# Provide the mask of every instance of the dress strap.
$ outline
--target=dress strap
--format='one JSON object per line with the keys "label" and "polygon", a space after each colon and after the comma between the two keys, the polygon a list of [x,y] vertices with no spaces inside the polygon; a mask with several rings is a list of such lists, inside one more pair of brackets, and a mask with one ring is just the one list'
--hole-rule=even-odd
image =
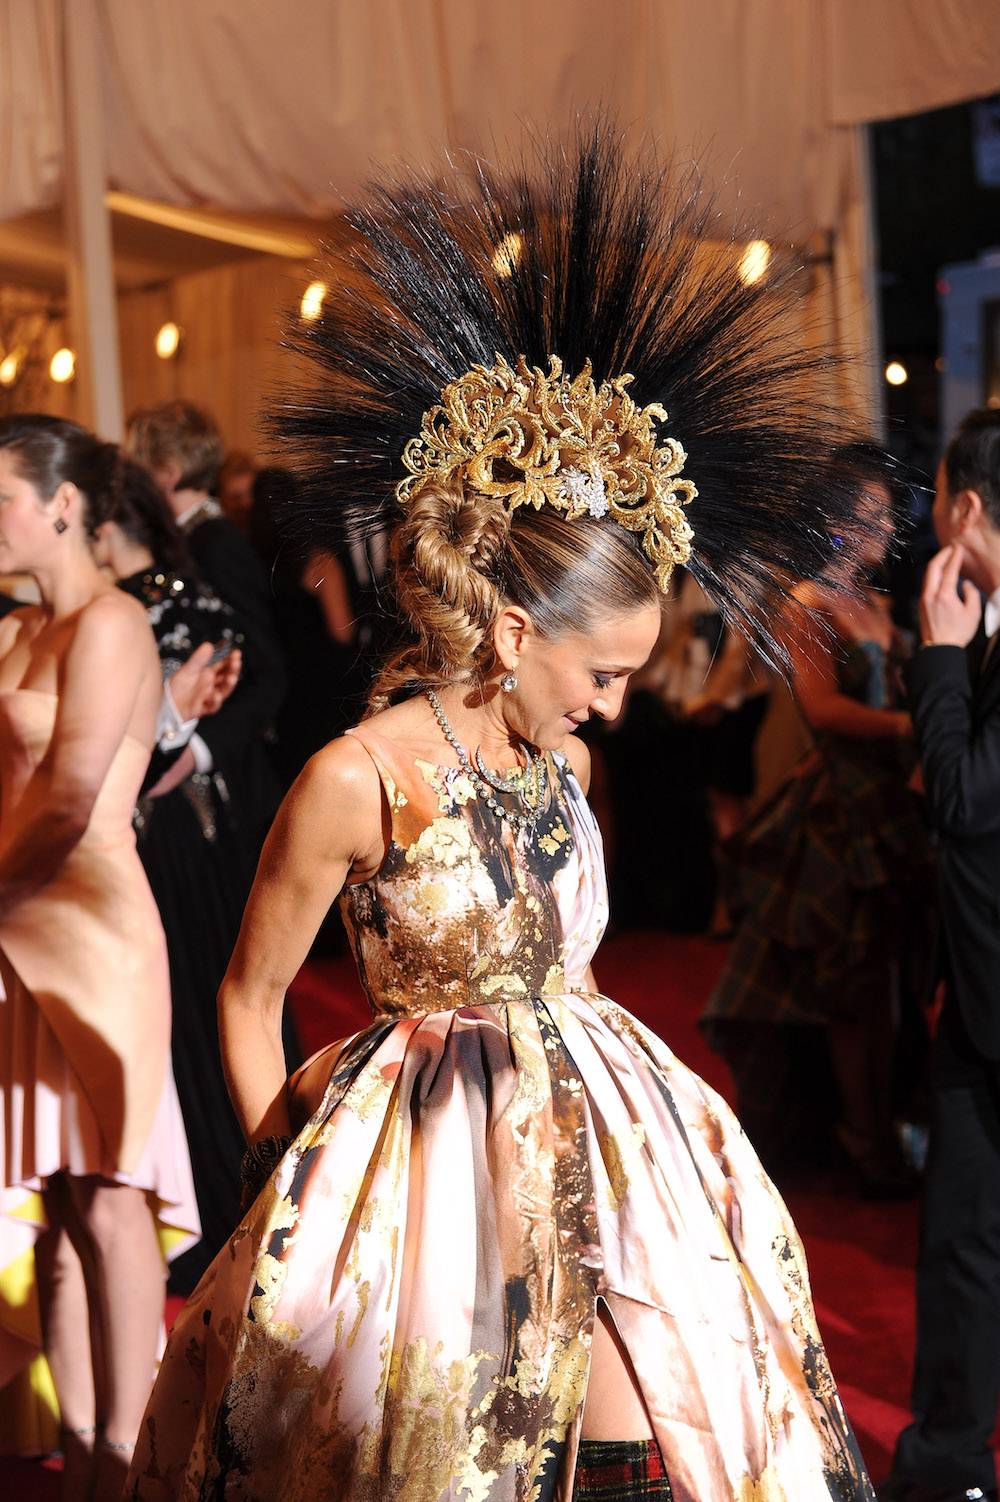
{"label": "dress strap", "polygon": [[363,748],[378,772],[390,815],[391,836],[398,844],[397,831],[399,813],[408,803],[406,788],[410,781],[400,763],[403,758],[391,742],[362,726],[349,728],[344,733]]}

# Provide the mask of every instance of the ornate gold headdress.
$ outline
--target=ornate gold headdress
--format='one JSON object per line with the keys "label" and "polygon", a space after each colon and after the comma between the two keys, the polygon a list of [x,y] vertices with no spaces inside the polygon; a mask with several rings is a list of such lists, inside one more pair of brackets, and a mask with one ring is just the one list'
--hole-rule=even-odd
{"label": "ornate gold headdress", "polygon": [[804,286],[793,255],[774,256],[765,279],[747,283],[737,273],[739,254],[760,232],[758,224],[732,225],[693,173],[665,164],[652,144],[631,148],[611,122],[582,122],[571,141],[547,133],[507,168],[476,162],[373,183],[346,216],[352,233],[338,238],[322,276],[329,291],[319,318],[293,324],[292,340],[313,368],[275,415],[275,426],[304,484],[283,525],[310,551],[397,526],[399,515],[431,481],[456,476],[512,515],[519,506],[554,507],[565,517],[605,516],[632,533],[662,585],[683,561],[732,626],[749,635],[772,662],[788,660],[783,615],[790,581],[816,576],[828,564],[832,536],[859,537],[856,499],[828,463],[832,448],[855,435],[840,406],[824,399],[820,385],[840,356],[797,335]]}
{"label": "ornate gold headdress", "polygon": [[634,378],[627,374],[595,386],[589,359],[575,379],[564,376],[561,359],[550,355],[548,374],[519,356],[515,370],[498,354],[491,367],[478,364],[443,388],[440,401],[423,414],[420,434],[407,442],[402,458],[408,474],[396,487],[396,496],[405,507],[428,482],[460,476],[478,493],[499,500],[510,513],[522,505],[551,506],[572,519],[607,516],[631,532],[641,533],[641,546],[654,567],[658,587],[665,591],[674,567],[690,558],[693,533],[683,509],[698,493],[694,483],[680,476],[687,454],[676,438],[658,435],[656,425],[667,420],[667,410],[655,403],[640,409],[625,390]]}

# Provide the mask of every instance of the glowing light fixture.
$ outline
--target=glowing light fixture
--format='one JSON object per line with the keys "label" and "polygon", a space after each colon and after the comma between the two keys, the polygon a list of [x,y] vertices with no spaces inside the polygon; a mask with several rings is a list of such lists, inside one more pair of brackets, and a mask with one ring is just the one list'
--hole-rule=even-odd
{"label": "glowing light fixture", "polygon": [[510,277],[520,261],[524,247],[523,237],[518,232],[510,232],[504,236],[498,245],[492,258],[492,265],[497,274],[504,278]]}
{"label": "glowing light fixture", "polygon": [[14,386],[20,374],[24,358],[24,348],[16,348],[8,353],[0,362],[0,385],[7,387]]}
{"label": "glowing light fixture", "polygon": [[303,294],[300,305],[300,310],[302,318],[307,321],[314,321],[319,317],[328,289],[326,284],[321,281],[314,281],[308,286]]}
{"label": "glowing light fixture", "polygon": [[75,375],[76,365],[76,352],[66,346],[56,351],[52,357],[49,368],[51,379],[55,382],[61,384],[71,381]]}
{"label": "glowing light fixture", "polygon": [[181,330],[175,322],[169,321],[163,324],[158,331],[155,338],[155,350],[159,358],[166,360],[173,358],[179,350],[181,339]]}
{"label": "glowing light fixture", "polygon": [[770,264],[772,253],[769,243],[764,240],[755,240],[748,244],[741,258],[739,266],[739,276],[744,285],[753,285],[763,279],[766,274]]}
{"label": "glowing light fixture", "polygon": [[887,383],[893,386],[902,386],[908,381],[909,375],[907,368],[900,361],[894,360],[885,365],[884,376]]}

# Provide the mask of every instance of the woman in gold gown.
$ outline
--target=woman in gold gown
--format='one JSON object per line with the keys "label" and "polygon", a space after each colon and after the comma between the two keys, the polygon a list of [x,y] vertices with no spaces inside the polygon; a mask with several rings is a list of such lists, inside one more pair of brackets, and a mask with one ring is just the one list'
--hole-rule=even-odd
{"label": "woman in gold gown", "polygon": [[[785,1210],[728,1108],[645,1028],[600,991],[591,966],[608,914],[599,832],[586,801],[589,762],[573,731],[591,716],[611,719],[658,636],[661,592],[675,563],[689,562],[732,619],[765,638],[785,559],[819,566],[828,525],[842,531],[820,476],[824,444],[796,355],[771,332],[775,309],[739,282],[726,255],[694,261],[709,211],[596,131],[573,153],[552,152],[536,179],[479,174],[471,187],[417,181],[373,192],[352,218],[356,235],[325,277],[332,294],[307,340],[323,374],[279,419],[312,485],[305,509],[287,520],[317,546],[331,512],[359,534],[392,516],[393,587],[412,634],[377,682],[367,719],[308,762],[272,829],[220,1000],[221,1037],[232,1097],[248,1137],[247,1182],[260,1192],[177,1322],[146,1414],[127,1491],[142,1502],[383,1502],[543,1502],[547,1499],[671,1497],[677,1502],[871,1502],[872,1492],[817,1332],[800,1244]],[[286,1084],[279,1038],[284,994],[337,894],[374,1017],[363,1031],[324,1050]],[[684,798],[651,768],[636,768],[658,800]]]}

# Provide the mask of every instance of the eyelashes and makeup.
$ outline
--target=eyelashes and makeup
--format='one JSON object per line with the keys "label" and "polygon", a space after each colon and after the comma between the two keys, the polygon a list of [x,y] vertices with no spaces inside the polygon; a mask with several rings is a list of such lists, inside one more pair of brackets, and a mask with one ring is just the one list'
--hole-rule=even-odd
{"label": "eyelashes and makeup", "polygon": [[595,671],[591,673],[592,680],[597,688],[603,690],[608,688],[614,680],[615,675],[600,673]]}

